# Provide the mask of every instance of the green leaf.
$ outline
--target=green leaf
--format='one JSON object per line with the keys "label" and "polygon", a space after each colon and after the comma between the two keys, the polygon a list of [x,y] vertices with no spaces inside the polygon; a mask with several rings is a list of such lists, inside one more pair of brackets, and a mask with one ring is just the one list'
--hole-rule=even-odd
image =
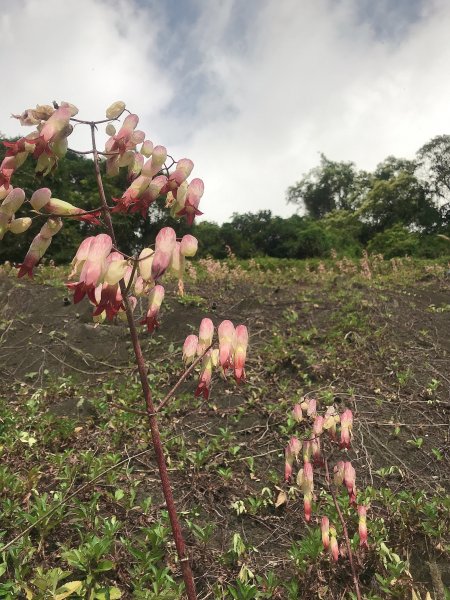
{"label": "green leaf", "polygon": [[82,586],[83,582],[78,580],[76,581],[72,581],[65,584],[55,592],[54,600],[63,600],[71,595],[76,592],[79,591]]}
{"label": "green leaf", "polygon": [[116,587],[111,587],[104,590],[97,591],[95,594],[94,598],[97,600],[119,600],[122,596],[121,591]]}
{"label": "green leaf", "polygon": [[94,570],[96,571],[94,572],[104,572],[113,569],[114,565],[113,561],[107,560],[103,560],[99,562]]}

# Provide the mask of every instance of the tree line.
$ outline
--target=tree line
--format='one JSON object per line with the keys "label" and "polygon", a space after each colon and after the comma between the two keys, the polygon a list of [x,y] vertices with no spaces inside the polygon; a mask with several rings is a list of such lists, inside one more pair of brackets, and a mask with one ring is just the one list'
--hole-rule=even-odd
{"label": "tree line", "polygon": [[[322,154],[318,166],[303,175],[299,181],[288,188],[286,198],[300,213],[287,218],[276,217],[268,209],[254,213],[234,214],[231,220],[220,225],[206,220],[189,229],[199,240],[199,255],[223,259],[230,250],[239,258],[262,256],[294,258],[327,257],[333,248],[340,254],[358,256],[365,247],[371,252],[380,252],[388,258],[407,254],[431,258],[448,254],[449,241],[439,236],[450,234],[450,135],[441,135],[432,139],[420,149],[412,160],[389,156],[371,172],[358,170],[354,163],[332,161]],[[85,209],[95,208],[98,204],[98,195],[92,161],[69,151],[66,158],[52,175],[38,182],[32,161],[26,161],[14,176],[14,186],[25,188],[28,198],[39,185],[51,188],[53,196]],[[149,219],[143,220],[138,216],[122,218],[117,228],[119,246],[130,255],[151,240],[162,226],[175,224],[163,209],[164,202],[162,198],[150,207]],[[67,218],[64,228],[54,239],[47,255],[59,263],[69,262],[85,234],[86,224]],[[26,235],[14,236],[8,232],[0,246],[0,260],[21,261],[31,240],[42,224],[42,219],[37,219]],[[107,198],[119,197],[128,184],[124,173],[115,178],[105,180]],[[176,226],[182,236],[188,229],[183,220]],[[5,152],[1,149],[0,160]]]}

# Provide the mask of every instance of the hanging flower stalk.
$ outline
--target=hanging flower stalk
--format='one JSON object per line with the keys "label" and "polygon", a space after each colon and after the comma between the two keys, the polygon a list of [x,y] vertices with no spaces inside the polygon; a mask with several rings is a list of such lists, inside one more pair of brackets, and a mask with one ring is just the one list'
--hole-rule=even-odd
{"label": "hanging flower stalk", "polygon": [[[209,398],[215,369],[219,369],[224,378],[231,369],[237,383],[245,381],[245,365],[249,332],[244,324],[235,327],[229,320],[219,325],[219,347],[214,348],[214,325],[210,319],[203,319],[198,335],[189,335],[183,347],[183,360],[188,368],[158,407],[154,406],[134,315],[138,297],[147,298],[148,306],[145,317],[141,322],[150,333],[156,329],[165,294],[163,278],[169,271],[177,277],[179,294],[184,292],[183,276],[187,259],[196,255],[198,243],[195,237],[188,234],[178,241],[174,228],[162,227],[153,243],[147,243],[136,257],[125,256],[118,248],[112,217],[114,213],[139,213],[146,220],[149,215],[149,207],[161,196],[172,217],[178,219],[185,218],[189,226],[202,213],[199,208],[204,191],[203,181],[197,177],[188,181],[195,164],[187,157],[174,162],[173,172],[166,166],[167,150],[163,145],[154,145],[138,127],[139,117],[129,112],[119,126],[114,126],[127,109],[124,102],[116,101],[106,111],[106,120],[88,121],[77,119],[78,108],[67,102],[52,105],[40,105],[14,116],[22,125],[35,128],[31,133],[14,142],[3,142],[7,150],[0,167],[0,241],[5,235],[25,233],[35,219],[46,218],[45,222],[33,240],[18,273],[19,278],[27,274],[29,278],[67,218],[83,221],[87,227],[103,227],[104,231],[92,232],[82,241],[73,259],[68,288],[73,294],[74,304],[86,297],[93,306],[93,319],[98,320],[126,316],[142,388],[159,473],[188,600],[197,598],[190,563],[175,506],[156,416],[188,374],[201,362],[199,381],[194,394]],[[31,156],[36,162],[36,173],[44,176],[54,171],[66,153],[74,122],[90,127],[95,173],[101,206],[86,211],[54,196],[48,187],[38,188],[28,199],[23,189],[13,187],[12,179],[16,170]],[[127,169],[128,187],[119,198],[106,199],[101,166],[109,177]],[[106,123],[107,140],[104,153],[97,149],[96,130],[100,123]],[[16,215],[28,207],[32,210],[32,217]],[[107,158],[100,161],[101,154]]]}

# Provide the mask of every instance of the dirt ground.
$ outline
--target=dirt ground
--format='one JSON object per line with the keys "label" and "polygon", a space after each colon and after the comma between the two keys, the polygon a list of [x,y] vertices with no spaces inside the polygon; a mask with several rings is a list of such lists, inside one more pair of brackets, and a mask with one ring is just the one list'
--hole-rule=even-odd
{"label": "dirt ground", "polygon": [[[229,508],[239,499],[260,496],[265,487],[283,489],[283,451],[290,434],[282,429],[294,401],[305,396],[325,397],[337,407],[351,407],[355,415],[353,462],[357,468],[359,485],[386,486],[393,490],[420,489],[440,496],[449,492],[450,382],[450,281],[431,278],[398,286],[370,285],[337,276],[323,281],[260,284],[249,281],[195,284],[188,292],[199,296],[203,301],[181,304],[170,285],[158,330],[153,336],[143,335],[144,354],[150,370],[156,363],[173,361],[175,367],[164,375],[167,389],[175,383],[182,369],[179,351],[186,336],[196,330],[202,318],[209,315],[217,325],[223,318],[247,325],[251,334],[246,385],[238,387],[216,380],[209,401],[198,404],[183,403],[160,421],[171,439],[185,438],[189,447],[197,449],[226,429],[238,450],[235,457],[218,447],[212,460],[182,471],[171,471],[177,503],[180,511],[198,510],[202,524],[212,523],[216,528],[206,547],[193,537],[187,539],[193,553],[193,566],[200,591],[206,599],[213,584],[224,577],[223,557],[229,550],[231,532],[238,531],[247,544],[258,550],[250,565],[254,570],[269,568],[291,574],[288,550],[304,528],[301,499],[275,509],[272,501],[258,511],[241,515]],[[71,376],[85,386],[96,386],[111,376],[118,384],[135,377],[128,334],[124,323],[94,325],[87,301],[74,306],[65,290],[0,275],[0,389],[6,397],[13,385],[25,382],[31,389],[45,386],[48,377]],[[79,405],[75,394],[48,399],[48,408],[56,415],[91,423],[79,445],[88,448],[99,419],[105,419],[92,404]],[[427,555],[419,540],[411,563],[420,582],[430,581],[429,572],[421,566]],[[164,503],[155,486],[155,465],[150,454],[139,463],[152,474],[150,484],[156,503]],[[133,454],[133,432],[123,432],[123,450]],[[180,387],[181,398],[194,393],[195,379],[191,378]],[[450,572],[445,560],[438,558],[444,584],[450,585]],[[119,583],[128,584],[125,567],[116,574]],[[220,477],[219,470],[233,467],[233,478]],[[113,506],[121,519],[133,519]],[[361,576],[370,579],[370,563]],[[253,457],[251,469],[244,457]],[[138,524],[129,521],[130,531]],[[166,354],[170,343],[174,353]]]}

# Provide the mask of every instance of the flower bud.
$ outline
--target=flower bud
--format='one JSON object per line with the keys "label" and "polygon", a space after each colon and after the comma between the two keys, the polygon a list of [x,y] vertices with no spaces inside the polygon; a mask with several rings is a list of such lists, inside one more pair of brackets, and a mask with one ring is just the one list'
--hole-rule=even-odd
{"label": "flower bud", "polygon": [[114,136],[116,132],[116,129],[112,123],[108,123],[105,129],[106,134],[110,136]]}
{"label": "flower bud", "polygon": [[219,348],[219,362],[225,373],[227,369],[231,366],[233,358],[233,354],[235,339],[235,329],[233,324],[230,320],[225,320],[218,326]]}
{"label": "flower bud", "polygon": [[[110,285],[115,285],[123,278],[126,271],[128,267],[127,261],[123,259],[116,260],[111,260],[106,270],[104,277],[104,282]],[[118,253],[114,253],[120,256],[123,256]]]}
{"label": "flower bud", "polygon": [[329,521],[328,517],[324,516],[323,516],[321,520],[322,543],[325,550],[328,550],[330,545],[329,528]]}
{"label": "flower bud", "polygon": [[54,236],[63,226],[63,221],[58,217],[50,217],[42,227],[40,231],[40,235],[44,238],[50,238]]}
{"label": "flower bud", "polygon": [[15,234],[20,234],[26,231],[30,227],[32,223],[32,219],[28,217],[25,217],[12,220],[9,225],[9,231]]}
{"label": "flower bud", "polygon": [[344,480],[344,476],[345,462],[343,461],[339,461],[334,467],[334,484],[337,488],[338,487],[342,485]]}
{"label": "flower bud", "polygon": [[183,360],[186,366],[193,362],[197,353],[198,339],[197,335],[190,334],[186,339],[183,346]]}
{"label": "flower bud", "polygon": [[34,210],[39,211],[47,204],[50,202],[51,196],[51,190],[48,188],[40,188],[33,193],[31,197],[30,202]]}
{"label": "flower bud", "polygon": [[143,280],[148,281],[151,279],[151,275],[154,252],[152,248],[144,248],[141,252],[139,256],[139,261],[138,266],[139,272]]}
{"label": "flower bud", "polygon": [[164,298],[165,292],[164,288],[160,285],[156,285],[151,291],[149,297],[149,304],[148,311],[146,317],[142,322],[146,324],[149,333],[153,332],[153,330],[159,326],[157,319],[162,302]]}
{"label": "flower bud", "polygon": [[303,419],[303,413],[302,408],[300,404],[296,403],[292,411],[292,415],[294,419],[297,423],[300,423]]}
{"label": "flower bud", "polygon": [[197,353],[200,357],[206,350],[212,343],[214,332],[214,326],[212,321],[208,318],[204,318],[200,323],[199,334],[199,341],[197,349]]}
{"label": "flower bud", "polygon": [[353,419],[352,412],[350,409],[346,409],[340,416],[341,427],[341,431],[340,448],[349,448],[351,439]]}
{"label": "flower bud", "polygon": [[239,384],[245,377],[245,371],[244,369],[248,344],[248,334],[247,327],[241,324],[236,327],[234,342],[234,354],[233,358],[235,379]]}
{"label": "flower bud", "polygon": [[330,532],[331,536],[330,543],[330,551],[334,562],[337,562],[339,557],[339,549],[336,537],[336,531],[334,527],[330,527]]}
{"label": "flower bud", "polygon": [[154,146],[153,147],[153,142],[149,140],[145,140],[142,145],[140,151],[140,152],[144,157],[149,158],[152,154]]}
{"label": "flower bud", "polygon": [[359,517],[359,527],[360,547],[368,547],[367,536],[367,522],[366,518],[367,512],[367,507],[363,505],[358,505],[357,509]]}
{"label": "flower bud", "polygon": [[344,466],[344,483],[347,489],[349,496],[349,500],[351,504],[356,504],[356,490],[355,486],[356,474],[355,470],[352,465],[351,462],[347,461]]}
{"label": "flower bud", "polygon": [[122,101],[116,101],[107,108],[106,113],[106,118],[109,119],[118,119],[125,109],[126,104]]}
{"label": "flower bud", "polygon": [[189,234],[184,235],[181,241],[181,254],[186,257],[191,257],[195,255],[197,251],[198,247],[198,240],[193,236]]}
{"label": "flower bud", "polygon": [[8,215],[11,217],[22,205],[25,199],[25,193],[23,189],[19,188],[13,188],[7,196],[3,201],[0,207],[0,212]]}

